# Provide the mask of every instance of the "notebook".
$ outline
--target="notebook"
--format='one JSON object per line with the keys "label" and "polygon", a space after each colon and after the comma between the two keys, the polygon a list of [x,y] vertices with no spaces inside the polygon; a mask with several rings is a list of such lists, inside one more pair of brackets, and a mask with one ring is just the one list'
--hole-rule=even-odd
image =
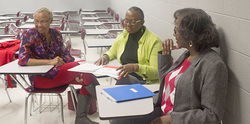
{"label": "notebook", "polygon": [[156,95],[151,91],[142,85],[140,84],[133,84],[131,85],[127,85],[115,87],[109,88],[104,88],[101,92],[101,94],[108,98],[110,100],[116,102],[121,102],[125,101],[138,99],[150,97]]}

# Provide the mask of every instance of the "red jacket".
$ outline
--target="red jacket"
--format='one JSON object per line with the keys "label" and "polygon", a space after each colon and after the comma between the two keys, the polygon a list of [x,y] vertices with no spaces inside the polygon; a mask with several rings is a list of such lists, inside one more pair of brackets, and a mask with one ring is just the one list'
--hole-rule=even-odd
{"label": "red jacket", "polygon": [[[11,41],[9,41],[0,43],[0,66],[1,66],[10,62],[15,58],[13,56],[17,50],[19,49],[20,45],[20,40],[14,39]],[[7,79],[8,87],[9,87],[13,88],[10,77],[8,76],[7,75]]]}

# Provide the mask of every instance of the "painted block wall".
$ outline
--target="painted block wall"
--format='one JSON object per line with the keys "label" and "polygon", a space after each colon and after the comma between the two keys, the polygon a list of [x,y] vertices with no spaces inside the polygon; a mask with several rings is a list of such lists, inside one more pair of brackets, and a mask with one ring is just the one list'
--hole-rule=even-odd
{"label": "painted block wall", "polygon": [[[227,65],[229,70],[229,83],[227,99],[226,110],[223,120],[225,124],[249,124],[250,120],[249,116],[250,110],[250,68],[248,64],[250,63],[250,46],[249,42],[250,36],[250,0],[39,0],[41,1],[33,0],[26,0],[22,1],[14,0],[0,0],[0,13],[15,13],[20,10],[25,11],[33,11],[42,6],[46,6],[54,10],[78,10],[79,8],[88,9],[106,9],[110,7],[123,18],[127,9],[133,6],[138,6],[144,11],[145,17],[145,24],[149,30],[155,33],[163,40],[166,38],[173,38],[173,30],[174,26],[173,21],[173,13],[178,9],[188,7],[192,7],[204,9],[212,18],[218,29],[222,38],[222,45],[220,48],[220,53]],[[184,50],[178,50],[173,53],[174,59],[177,59]]]}
{"label": "painted block wall", "polygon": [[[222,39],[222,45],[220,48],[220,53],[222,57],[226,63],[228,67],[229,73],[229,83],[227,99],[226,110],[223,120],[224,124],[250,124],[249,112],[250,114],[250,68],[248,64],[250,63],[250,5],[250,1],[246,0],[105,0],[109,1],[110,5],[108,5],[118,13],[124,18],[127,9],[133,6],[137,6],[141,8],[144,12],[145,16],[145,26],[150,30],[156,34],[163,40],[166,38],[173,38],[173,30],[174,26],[173,21],[173,13],[178,9],[187,7],[191,7],[200,8],[204,10],[211,16],[219,31]],[[184,50],[178,50],[180,51],[175,51],[173,55],[176,60],[183,51]]]}

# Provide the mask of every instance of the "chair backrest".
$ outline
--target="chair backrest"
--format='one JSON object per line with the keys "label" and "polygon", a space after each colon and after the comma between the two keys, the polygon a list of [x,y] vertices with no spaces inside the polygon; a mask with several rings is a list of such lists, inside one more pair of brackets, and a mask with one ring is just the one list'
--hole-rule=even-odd
{"label": "chair backrest", "polygon": [[25,23],[28,19],[28,15],[25,15],[24,20]]}
{"label": "chair backrest", "polygon": [[115,21],[117,21],[118,23],[119,19],[119,14],[115,14]]}
{"label": "chair backrest", "polygon": [[110,14],[111,9],[109,6],[107,9],[108,14],[109,12]]}
{"label": "chair backrest", "polygon": [[19,17],[21,16],[21,11],[18,11],[16,16]]}
{"label": "chair backrest", "polygon": [[21,26],[22,22],[19,18],[16,22],[16,26],[18,27]]}
{"label": "chair backrest", "polygon": [[114,14],[114,10],[111,10],[110,16],[111,15],[113,18]]}
{"label": "chair backrest", "polygon": [[82,9],[80,8],[78,12],[79,15],[81,15]]}

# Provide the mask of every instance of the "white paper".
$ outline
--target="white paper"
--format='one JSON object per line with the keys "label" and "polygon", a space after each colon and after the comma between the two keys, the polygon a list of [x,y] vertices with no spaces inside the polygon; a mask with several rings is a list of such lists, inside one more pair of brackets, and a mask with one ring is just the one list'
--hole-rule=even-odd
{"label": "white paper", "polygon": [[90,63],[83,63],[85,64],[81,64],[70,69],[69,70],[69,71],[84,72],[90,72],[88,73],[94,72],[99,69],[103,67],[104,66],[98,66],[94,64]]}
{"label": "white paper", "polygon": [[117,78],[119,77],[118,75],[119,71],[116,71],[116,68],[118,67],[108,66],[98,66],[92,63],[82,63],[82,62],[78,64],[81,64],[70,69],[67,70],[70,71],[79,72],[92,73],[98,75],[110,76],[111,77]]}

